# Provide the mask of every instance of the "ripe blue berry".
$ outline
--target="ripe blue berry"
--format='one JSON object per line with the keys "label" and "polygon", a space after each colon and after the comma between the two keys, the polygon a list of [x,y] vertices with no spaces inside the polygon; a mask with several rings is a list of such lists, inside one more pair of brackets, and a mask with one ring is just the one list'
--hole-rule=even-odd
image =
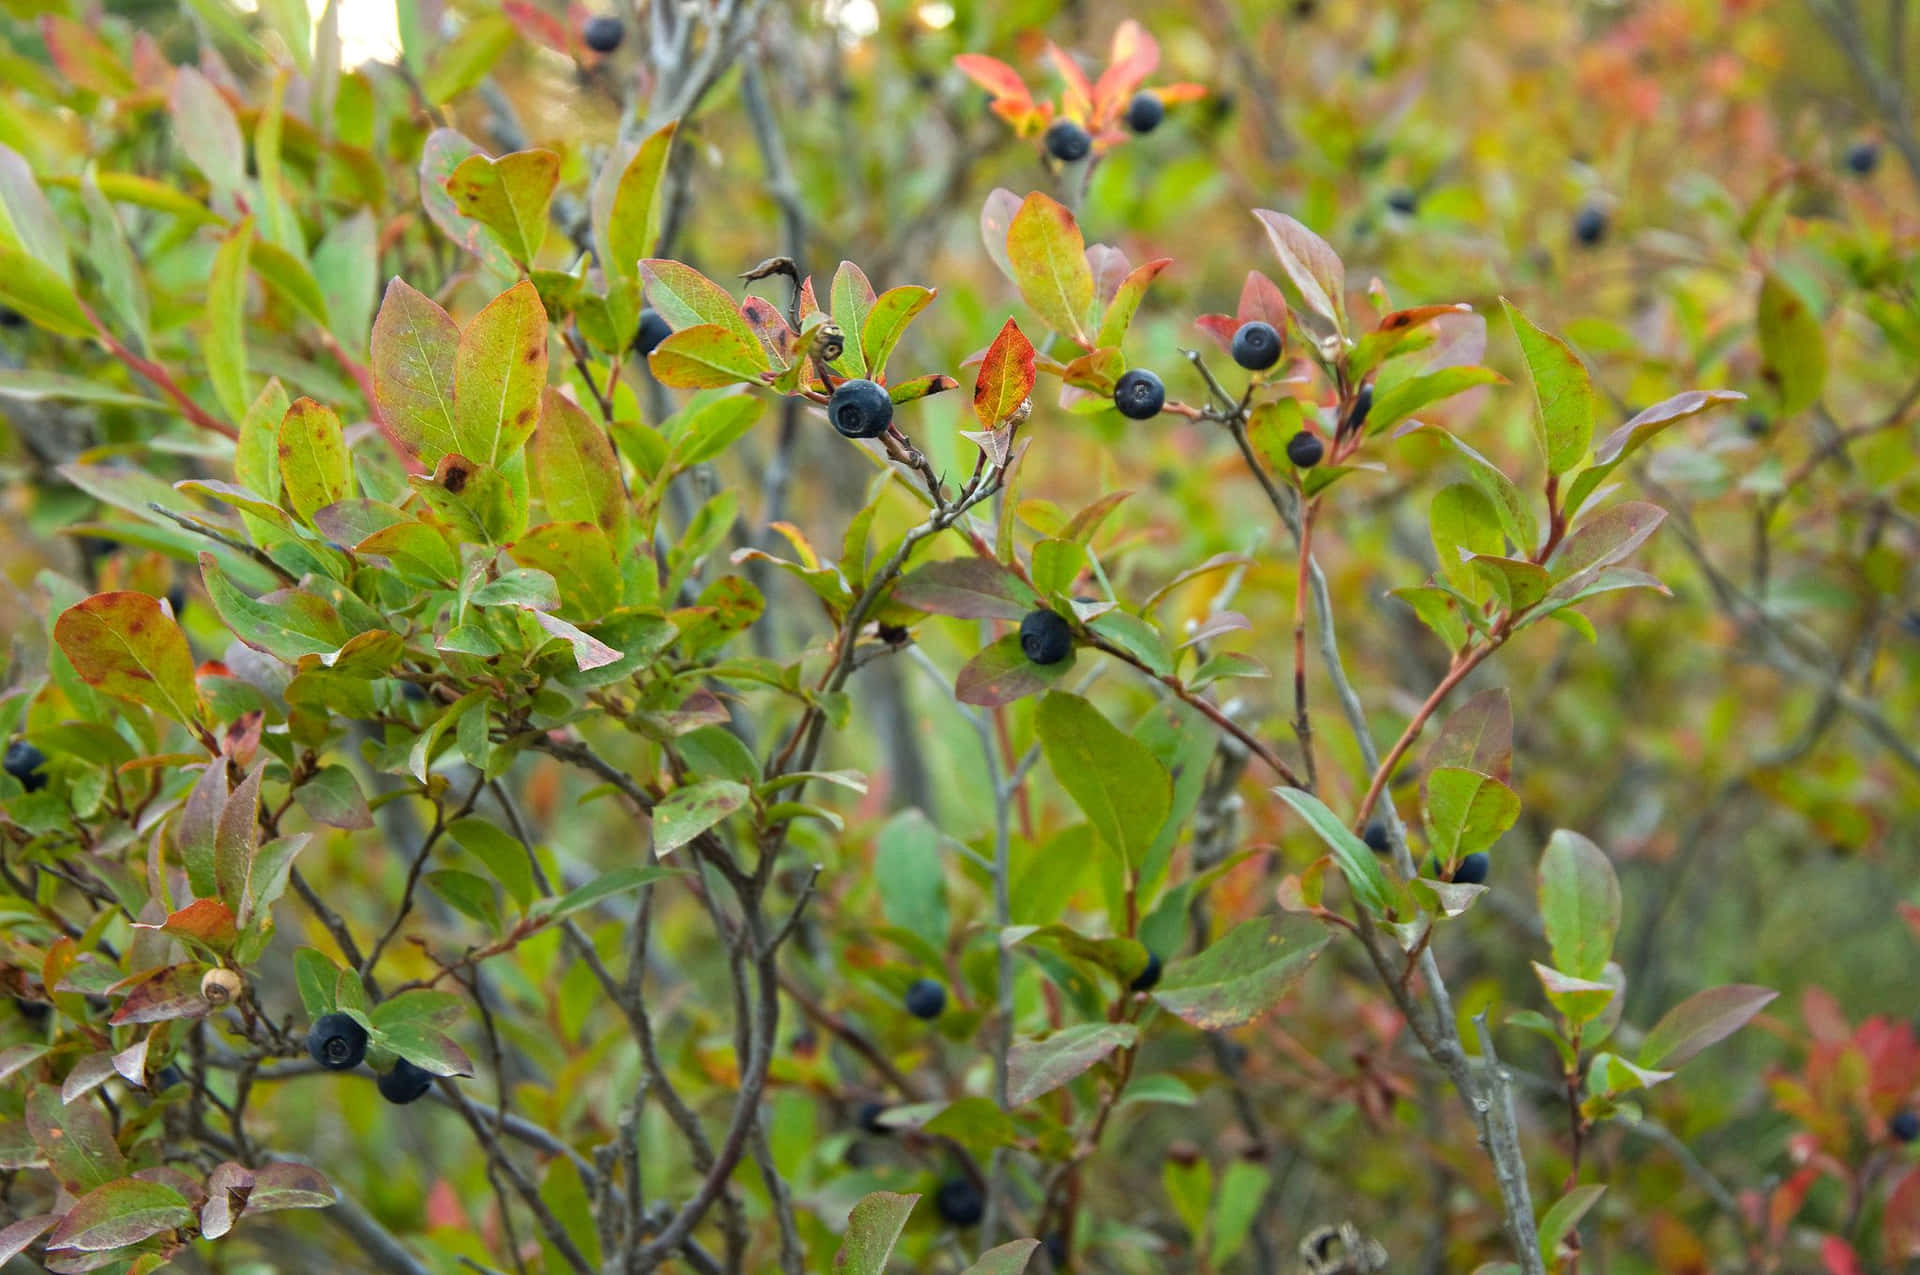
{"label": "ripe blue berry", "polygon": [[1865,140],[1856,143],[1849,148],[1846,157],[1846,165],[1850,172],[1860,176],[1868,176],[1876,170],[1879,160],[1880,151],[1877,142]]}
{"label": "ripe blue berry", "polygon": [[23,739],[17,739],[8,744],[0,768],[19,782],[29,792],[37,791],[45,786],[47,778],[42,769],[46,759],[41,750]]}
{"label": "ripe blue berry", "polygon": [[1910,1143],[1920,1138],[1920,1114],[1911,1109],[1904,1109],[1894,1114],[1889,1123],[1889,1132],[1894,1139],[1904,1143]]}
{"label": "ripe blue berry", "polygon": [[1455,869],[1452,878],[1453,883],[1475,885],[1484,884],[1487,879],[1490,866],[1489,856],[1483,852],[1476,852],[1463,857]]}
{"label": "ripe blue berry", "polygon": [[1295,434],[1289,441],[1286,447],[1286,453],[1290,463],[1301,469],[1311,468],[1319,463],[1324,457],[1324,443],[1317,434],[1304,430]]}
{"label": "ripe blue berry", "polygon": [[1597,204],[1589,203],[1580,208],[1575,217],[1573,228],[1576,240],[1583,245],[1590,246],[1598,244],[1605,236],[1609,219],[1606,210]]}
{"label": "ripe blue berry", "polygon": [[873,1136],[887,1136],[893,1131],[881,1121],[881,1117],[887,1112],[887,1107],[881,1103],[871,1101],[863,1104],[856,1113],[856,1125],[864,1132]]}
{"label": "ripe blue berry", "polygon": [[0,328],[17,328],[25,325],[24,316],[10,307],[0,306]]}
{"label": "ripe blue berry", "polygon": [[1138,135],[1152,132],[1163,120],[1165,111],[1164,105],[1158,95],[1147,91],[1142,91],[1135,94],[1130,100],[1125,117],[1128,127]]}
{"label": "ripe blue berry", "polygon": [[424,1096],[433,1085],[434,1075],[403,1058],[397,1060],[389,1071],[379,1076],[377,1084],[380,1093],[387,1101],[399,1105],[408,1104]]}
{"label": "ripe blue berry", "polygon": [[1273,325],[1264,321],[1255,320],[1240,325],[1231,343],[1231,353],[1235,362],[1243,368],[1254,371],[1264,371],[1274,366],[1279,360],[1282,350],[1282,338]]}
{"label": "ripe blue berry", "polygon": [[875,382],[864,379],[851,379],[841,383],[833,392],[827,407],[829,417],[838,432],[847,438],[862,439],[878,437],[887,431],[893,416],[893,404],[886,390]]}
{"label": "ripe blue berry", "polygon": [[1116,383],[1113,397],[1116,408],[1122,415],[1135,420],[1150,419],[1161,411],[1165,402],[1165,390],[1161,379],[1153,371],[1137,368],[1125,372]]}
{"label": "ripe blue berry", "polygon": [[673,330],[671,325],[655,310],[648,306],[641,311],[632,347],[635,353],[643,357],[649,355]]}
{"label": "ripe blue berry", "polygon": [[1066,163],[1076,162],[1086,158],[1090,152],[1092,140],[1086,129],[1071,119],[1062,118],[1053,122],[1046,131],[1044,139],[1046,150],[1055,158]]}
{"label": "ripe blue berry", "polygon": [[939,1017],[945,1008],[947,995],[943,985],[935,980],[922,978],[916,981],[907,989],[904,1000],[905,1006],[910,1014],[928,1021]]}
{"label": "ripe blue berry", "polygon": [[364,1058],[368,1041],[368,1032],[354,1019],[346,1013],[334,1012],[323,1015],[312,1024],[307,1041],[309,1053],[315,1061],[328,1070],[343,1071],[356,1067]]}
{"label": "ripe blue berry", "polygon": [[1363,839],[1368,847],[1376,853],[1388,853],[1392,849],[1389,831],[1384,821],[1375,819],[1369,822],[1364,830]]}
{"label": "ripe blue berry", "polygon": [[1029,612],[1022,620],[1019,631],[1019,639],[1022,651],[1029,661],[1038,665],[1049,665],[1058,663],[1066,658],[1072,650],[1072,632],[1066,620],[1053,611],[1042,608]]}
{"label": "ripe blue berry", "polygon": [[985,1202],[981,1191],[970,1178],[952,1178],[942,1183],[936,1193],[936,1209],[942,1220],[954,1226],[965,1228],[977,1225],[984,1216]]}
{"label": "ripe blue berry", "polygon": [[1410,190],[1402,188],[1393,191],[1387,196],[1386,204],[1394,212],[1405,215],[1411,215],[1417,210],[1418,195]]}
{"label": "ripe blue berry", "polygon": [[1147,964],[1140,974],[1133,979],[1129,985],[1131,990],[1137,992],[1147,992],[1157,985],[1161,978],[1163,967],[1162,960],[1158,953],[1149,950]]}
{"label": "ripe blue berry", "polygon": [[620,19],[611,15],[602,14],[592,17],[586,22],[582,33],[583,41],[590,50],[601,54],[609,54],[619,47],[624,37],[624,26]]}

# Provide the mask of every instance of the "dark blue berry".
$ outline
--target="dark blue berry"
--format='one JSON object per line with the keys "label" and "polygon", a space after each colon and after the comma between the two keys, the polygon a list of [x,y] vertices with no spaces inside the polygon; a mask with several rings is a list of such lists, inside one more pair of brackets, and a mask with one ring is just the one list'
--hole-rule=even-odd
{"label": "dark blue berry", "polygon": [[1072,649],[1072,633],[1067,621],[1055,612],[1042,608],[1029,612],[1022,620],[1019,631],[1019,640],[1023,654],[1034,664],[1043,665],[1056,664],[1068,657]]}
{"label": "dark blue berry", "polygon": [[1369,382],[1361,386],[1355,394],[1339,432],[1344,435],[1358,431],[1364,426],[1372,408],[1374,395],[1373,385]]}
{"label": "dark blue berry", "polygon": [[639,356],[646,357],[674,330],[665,318],[649,306],[641,310],[632,348]]}
{"label": "dark blue berry", "polygon": [[333,1012],[321,1016],[311,1026],[307,1042],[308,1050],[314,1060],[328,1070],[345,1071],[356,1067],[364,1058],[369,1037],[366,1029],[347,1013]]}
{"label": "dark blue berry", "polygon": [[1412,215],[1417,210],[1418,198],[1416,193],[1407,189],[1401,188],[1388,193],[1386,204],[1392,211],[1405,215]]}
{"label": "dark blue berry", "polygon": [[609,54],[619,47],[624,37],[624,24],[615,16],[602,14],[591,17],[584,25],[582,37],[587,47],[597,53]]}
{"label": "dark blue berry", "polygon": [[970,1178],[960,1177],[944,1181],[937,1190],[935,1204],[939,1216],[950,1225],[965,1228],[977,1225],[985,1214],[985,1199],[978,1186]]}
{"label": "dark blue berry", "polygon": [[1910,1143],[1920,1138],[1920,1114],[1911,1109],[1904,1109],[1894,1114],[1889,1123],[1889,1132],[1895,1140],[1905,1143]]}
{"label": "dark blue berry", "polygon": [[1453,883],[1475,885],[1484,884],[1488,877],[1490,866],[1489,856],[1483,852],[1476,852],[1463,857],[1455,869],[1452,878]]}
{"label": "dark blue berry", "polygon": [[1115,405],[1122,415],[1135,420],[1150,419],[1161,411],[1165,402],[1165,388],[1157,374],[1149,370],[1136,368],[1123,373],[1116,383],[1113,397]]}
{"label": "dark blue berry", "polygon": [[1275,326],[1264,321],[1255,320],[1240,325],[1231,343],[1231,354],[1236,363],[1243,368],[1254,371],[1263,371],[1272,367],[1278,362],[1282,352],[1282,339]]}
{"label": "dark blue berry", "polygon": [[943,985],[935,980],[922,978],[916,981],[907,989],[904,999],[905,1006],[909,1013],[924,1020],[931,1020],[940,1016],[946,1005],[947,995]]}
{"label": "dark blue berry", "polygon": [[1879,162],[1880,150],[1878,143],[1870,140],[1863,140],[1851,146],[1846,155],[1846,165],[1850,172],[1860,176],[1869,175],[1875,171]]}
{"label": "dark blue berry", "polygon": [[1310,431],[1303,430],[1295,434],[1289,441],[1286,447],[1286,453],[1290,463],[1301,469],[1311,468],[1319,463],[1324,457],[1324,443],[1318,435]]}
{"label": "dark blue berry", "polygon": [[887,1136],[893,1131],[880,1121],[888,1109],[884,1104],[871,1101],[863,1104],[856,1113],[856,1126],[867,1134],[875,1136]]}
{"label": "dark blue berry", "polygon": [[1159,954],[1149,950],[1147,963],[1142,972],[1130,982],[1130,989],[1135,992],[1147,992],[1157,985],[1162,975],[1163,963]]}
{"label": "dark blue berry", "polygon": [[829,417],[838,432],[847,438],[864,439],[878,437],[887,431],[893,416],[893,404],[887,391],[875,382],[864,379],[851,379],[841,383],[833,392],[827,407]]}
{"label": "dark blue berry", "polygon": [[1385,854],[1391,851],[1391,841],[1389,831],[1384,821],[1375,819],[1367,824],[1363,834],[1364,843],[1375,853]]}
{"label": "dark blue berry", "polygon": [[45,786],[47,778],[42,768],[46,760],[41,750],[23,739],[16,739],[7,746],[0,768],[19,782],[29,792],[37,791]]}
{"label": "dark blue berry", "polygon": [[408,1104],[424,1096],[433,1085],[434,1075],[403,1058],[396,1061],[391,1070],[379,1076],[377,1084],[380,1093],[387,1101],[399,1105]]}
{"label": "dark blue berry", "polygon": [[1135,94],[1130,100],[1125,117],[1127,125],[1134,133],[1143,134],[1153,131],[1163,121],[1165,110],[1164,105],[1158,95],[1147,91],[1142,91]]}
{"label": "dark blue berry", "polygon": [[1053,122],[1046,131],[1044,140],[1046,149],[1054,158],[1067,163],[1076,162],[1086,158],[1090,154],[1092,139],[1086,129],[1071,119],[1062,118]]}
{"label": "dark blue berry", "polygon": [[1583,245],[1592,246],[1598,244],[1604,237],[1608,227],[1609,218],[1605,209],[1596,204],[1589,203],[1579,209],[1574,220],[1573,229],[1576,240]]}

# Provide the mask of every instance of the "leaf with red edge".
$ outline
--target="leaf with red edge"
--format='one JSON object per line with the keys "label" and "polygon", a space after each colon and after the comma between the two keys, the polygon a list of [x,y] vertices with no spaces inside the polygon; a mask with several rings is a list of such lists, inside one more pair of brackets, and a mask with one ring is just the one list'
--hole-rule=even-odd
{"label": "leaf with red edge", "polygon": [[86,1252],[102,1252],[129,1246],[159,1234],[185,1226],[195,1217],[187,1199],[170,1186],[126,1177],[100,1186],[79,1199],[47,1240],[47,1249]]}
{"label": "leaf with red edge", "polygon": [[96,594],[63,611],[54,625],[54,639],[84,681],[98,690],[148,706],[187,726],[196,723],[200,712],[191,652],[183,632],[158,599],[134,590]]}
{"label": "leaf with red edge", "polygon": [[1020,197],[1004,187],[996,187],[983,202],[980,217],[980,225],[983,243],[990,257],[1009,280],[1017,282],[1008,254],[1008,242],[1011,224],[1023,205]]}
{"label": "leaf with red edge", "polygon": [[1159,258],[1147,262],[1129,272],[1120,282],[1106,305],[1094,343],[1096,347],[1117,346],[1121,344],[1150,284],[1173,260],[1169,258]]}
{"label": "leaf with red edge", "polygon": [[570,29],[557,18],[527,0],[503,0],[502,11],[528,41],[541,45],[561,55],[571,57],[575,53]]}
{"label": "leaf with red edge", "polygon": [[1031,91],[1015,69],[999,60],[983,54],[965,53],[954,57],[955,67],[998,100],[1012,101],[1029,109],[1033,103]]}
{"label": "leaf with red edge", "polygon": [[890,399],[896,405],[959,388],[960,383],[952,376],[936,373],[918,377],[891,385],[888,389]]}
{"label": "leaf with red edge", "polygon": [[448,193],[461,214],[484,225],[518,264],[531,268],[547,235],[547,211],[559,178],[560,159],[556,153],[541,148],[510,153],[496,160],[478,152],[461,161],[446,181]]}
{"label": "leaf with red edge", "polygon": [[419,169],[420,199],[429,216],[445,234],[477,257],[492,272],[503,277],[513,277],[517,272],[511,257],[480,222],[464,215],[447,189],[446,182],[469,156],[485,153],[476,144],[455,129],[439,127],[431,133],[423,146]]}
{"label": "leaf with red edge", "polygon": [[1026,301],[1050,327],[1087,348],[1090,342],[1084,322],[1093,300],[1093,277],[1086,260],[1083,236],[1071,211],[1042,192],[1029,194],[1012,219],[1008,230],[1007,252],[1014,280]]}
{"label": "leaf with red edge", "polygon": [[135,923],[133,928],[158,930],[168,934],[195,940],[207,946],[219,949],[231,943],[237,935],[234,913],[218,899],[201,898],[172,913],[160,924]]}
{"label": "leaf with red edge", "polygon": [[1135,90],[1159,66],[1160,52],[1157,43],[1136,20],[1126,19],[1115,31],[1110,52],[1109,65],[1096,82],[1092,93],[1096,117],[1104,118],[1122,109]]}
{"label": "leaf with red edge", "polygon": [[892,602],[934,614],[970,619],[998,619],[1017,621],[1041,603],[1037,595],[1023,580],[1002,564],[989,559],[975,557],[930,562],[905,575],[893,588]]}
{"label": "leaf with red edge", "polygon": [[675,388],[713,388],[738,383],[761,384],[761,372],[766,366],[763,349],[751,334],[744,336],[718,324],[696,324],[671,333],[648,357],[649,366],[660,383]]}
{"label": "leaf with red edge", "polygon": [[1640,1066],[1674,1069],[1745,1025],[1779,994],[1772,989],[1753,985],[1729,985],[1701,991],[1681,1002],[1661,1018],[1644,1038],[1637,1060]]}
{"label": "leaf with red edge", "polygon": [[1223,353],[1230,353],[1233,339],[1238,330],[1240,323],[1235,317],[1221,314],[1206,314],[1196,317],[1195,323],[1204,333],[1218,345]]}
{"label": "leaf with red edge", "polygon": [[1319,320],[1326,330],[1343,334],[1346,328],[1345,305],[1345,269],[1338,256],[1327,242],[1296,219],[1271,210],[1257,209],[1253,214],[1261,223],[1286,275],[1300,293],[1308,312]]}
{"label": "leaf with red edge", "polygon": [[208,1010],[207,1002],[199,995],[200,971],[197,965],[180,965],[158,971],[134,987],[109,1021],[115,1026],[204,1017]]}
{"label": "leaf with red edge", "polygon": [[49,1213],[25,1217],[0,1229],[0,1267],[24,1252],[34,1240],[61,1221],[61,1215]]}
{"label": "leaf with red edge", "polygon": [[973,397],[973,408],[976,418],[988,429],[994,428],[1011,416],[1029,396],[1035,382],[1035,349],[1013,319],[1009,317],[989,348],[978,372]]}
{"label": "leaf with red edge", "polygon": [[1881,1222],[1885,1257],[1890,1266],[1898,1266],[1920,1256],[1920,1169],[1906,1173],[1889,1194]]}
{"label": "leaf with red edge", "polygon": [[758,371],[768,366],[757,340],[730,293],[691,267],[670,259],[646,259],[639,263],[647,301],[676,331],[697,325],[715,325],[739,337],[743,345],[754,353]]}
{"label": "leaf with red edge", "polygon": [[1289,311],[1283,292],[1273,280],[1260,271],[1252,270],[1246,276],[1237,306],[1236,317],[1241,324],[1254,321],[1263,321],[1273,325],[1284,339]]}
{"label": "leaf with red edge", "polygon": [[119,57],[90,25],[64,16],[49,14],[41,16],[41,33],[48,55],[64,77],[76,87],[110,98],[132,95],[136,86],[131,74]]}
{"label": "leaf with red edge", "polygon": [[454,391],[455,451],[490,468],[498,468],[516,456],[537,428],[548,365],[548,316],[533,283],[523,280],[482,307],[461,332],[456,349]]}
{"label": "leaf with red edge", "polygon": [[1063,114],[1083,122],[1088,122],[1092,117],[1093,87],[1085,72],[1074,58],[1049,40],[1045,52],[1065,84],[1062,104]]}
{"label": "leaf with red edge", "polygon": [[371,335],[371,369],[375,401],[398,437],[424,464],[431,466],[457,447],[454,417],[454,370],[460,337],[459,327],[441,306],[396,276],[388,284]]}

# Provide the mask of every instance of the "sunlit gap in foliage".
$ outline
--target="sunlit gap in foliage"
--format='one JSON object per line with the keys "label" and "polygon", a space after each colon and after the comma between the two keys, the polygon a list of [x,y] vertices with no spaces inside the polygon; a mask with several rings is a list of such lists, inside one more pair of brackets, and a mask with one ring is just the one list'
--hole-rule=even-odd
{"label": "sunlit gap in foliage", "polygon": [[[401,52],[396,0],[337,0],[342,65],[350,68],[373,62],[398,62]],[[323,6],[314,6],[317,20],[324,11]]]}

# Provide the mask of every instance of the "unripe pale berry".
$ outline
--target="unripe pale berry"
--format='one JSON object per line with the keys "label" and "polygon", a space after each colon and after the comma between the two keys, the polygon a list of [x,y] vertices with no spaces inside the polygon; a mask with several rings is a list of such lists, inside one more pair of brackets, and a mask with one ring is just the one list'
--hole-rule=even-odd
{"label": "unripe pale berry", "polygon": [[907,990],[903,1001],[907,1010],[916,1017],[926,1020],[936,1019],[944,1011],[947,995],[944,986],[933,979],[923,979],[916,980]]}
{"label": "unripe pale berry", "polygon": [[1310,431],[1303,430],[1295,434],[1289,441],[1286,447],[1286,452],[1289,462],[1301,469],[1311,468],[1319,463],[1324,457],[1324,443],[1318,435]]}
{"label": "unripe pale berry", "polygon": [[845,437],[859,439],[875,438],[885,433],[892,421],[893,404],[886,390],[872,380],[852,379],[842,383],[834,390],[827,407],[827,413],[836,430]]}
{"label": "unripe pale berry", "polygon": [[309,1053],[324,1069],[340,1071],[350,1070],[363,1060],[369,1038],[366,1029],[347,1013],[333,1012],[321,1016],[311,1026],[307,1042]]}
{"label": "unripe pale berry", "polygon": [[1165,402],[1165,388],[1157,374],[1147,369],[1135,368],[1122,374],[1116,383],[1113,397],[1115,405],[1122,415],[1135,420],[1150,419],[1161,411]]}
{"label": "unripe pale berry", "polygon": [[215,968],[207,971],[201,980],[200,990],[201,998],[211,1005],[218,1006],[229,1004],[238,998],[243,988],[243,983],[239,974],[232,970],[223,968]]}
{"label": "unripe pale berry", "polygon": [[1019,639],[1023,654],[1034,664],[1047,665],[1058,663],[1068,657],[1072,647],[1072,631],[1066,620],[1055,612],[1042,608],[1030,612],[1021,620]]}
{"label": "unripe pale berry", "polygon": [[1071,119],[1061,118],[1053,122],[1047,130],[1044,138],[1046,149],[1054,158],[1067,163],[1076,162],[1086,158],[1090,152],[1092,139],[1086,129]]}
{"label": "unripe pale berry", "polygon": [[1231,355],[1239,366],[1252,371],[1263,371],[1272,367],[1278,362],[1282,352],[1282,338],[1274,325],[1260,320],[1254,320],[1241,325],[1236,332],[1231,344]]}

